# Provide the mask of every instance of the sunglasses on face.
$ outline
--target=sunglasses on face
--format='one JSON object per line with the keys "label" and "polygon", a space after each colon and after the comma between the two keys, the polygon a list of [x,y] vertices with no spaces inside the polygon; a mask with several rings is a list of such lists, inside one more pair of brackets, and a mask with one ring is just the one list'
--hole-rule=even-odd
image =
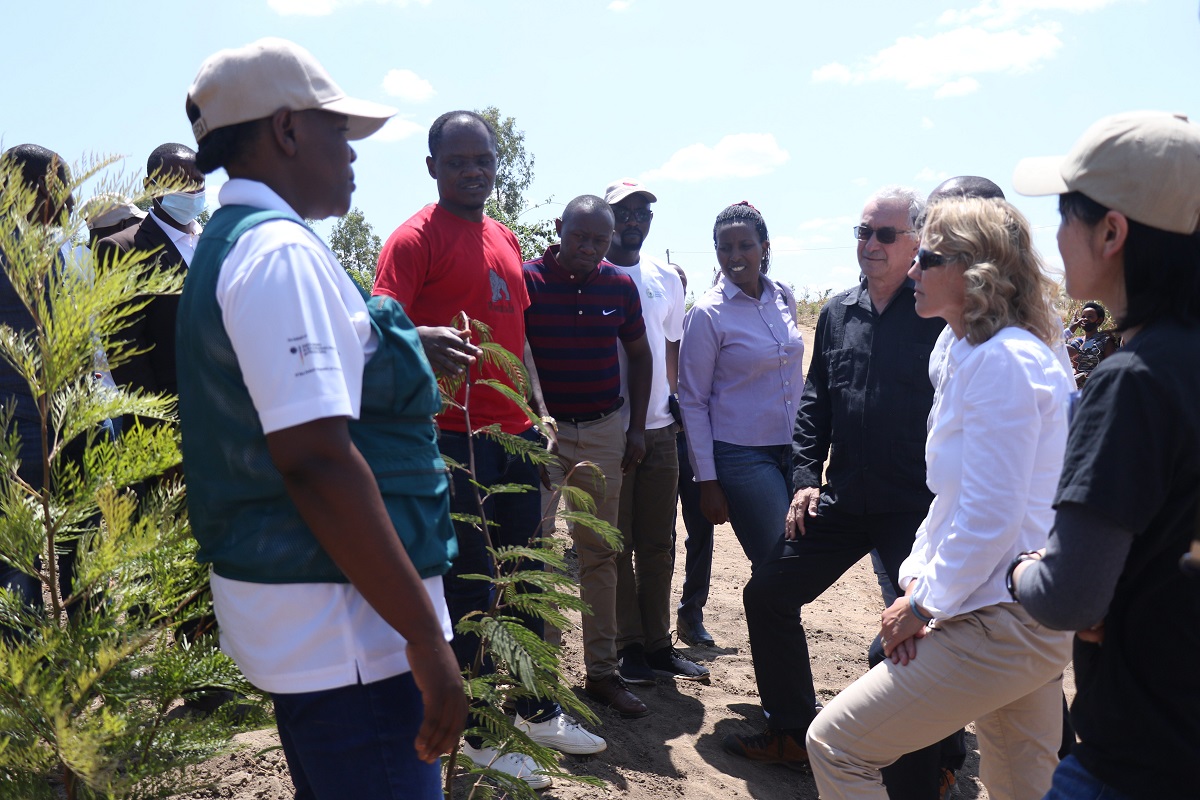
{"label": "sunglasses on face", "polygon": [[914,260],[922,271],[926,270],[932,267],[940,267],[953,260],[954,256],[948,256],[936,253],[927,249],[921,248],[918,252]]}
{"label": "sunglasses on face", "polygon": [[633,211],[617,206],[612,207],[615,220],[618,224],[623,224],[633,219],[640,223],[649,222],[653,216],[653,211],[647,208],[638,209]]}
{"label": "sunglasses on face", "polygon": [[862,225],[853,227],[853,231],[856,239],[865,242],[869,241],[873,234],[879,243],[887,245],[895,243],[898,235],[913,232],[911,229],[905,229],[899,230],[894,227],[889,226],[876,229],[865,225]]}

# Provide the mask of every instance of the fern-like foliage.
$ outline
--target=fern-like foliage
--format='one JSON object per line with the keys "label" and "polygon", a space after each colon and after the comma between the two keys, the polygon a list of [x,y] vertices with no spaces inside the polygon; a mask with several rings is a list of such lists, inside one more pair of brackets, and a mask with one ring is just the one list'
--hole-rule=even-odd
{"label": "fern-like foliage", "polygon": [[[189,788],[183,770],[228,747],[232,734],[249,722],[265,722],[265,710],[233,663],[208,640],[176,641],[178,625],[208,614],[206,571],[195,560],[180,480],[160,477],[180,464],[174,397],[102,387],[93,377],[102,352],[112,367],[137,354],[121,333],[144,308],[148,296],[180,291],[181,278],[152,269],[152,256],[134,253],[97,264],[64,251],[63,244],[83,237],[85,200],[53,228],[26,219],[39,199],[10,165],[0,163],[0,263],[33,324],[27,331],[0,324],[0,369],[24,383],[37,409],[36,441],[21,443],[11,402],[0,413],[0,563],[33,577],[36,593],[0,593],[0,798],[162,798]],[[142,200],[131,181],[119,184],[103,174],[113,159],[96,159],[74,169],[71,181],[48,180],[52,206],[59,207],[87,181],[97,193],[117,191]],[[241,708],[202,718],[181,712],[180,697],[200,687],[226,687],[249,697]],[[152,427],[135,426],[115,441],[103,428],[104,421],[126,414],[162,422]],[[60,581],[60,571],[73,557],[74,580]],[[39,453],[34,463],[22,463],[22,453]]]}
{"label": "fern-like foliage", "polygon": [[[491,574],[464,575],[460,578],[491,583],[493,603],[487,611],[470,613],[456,623],[457,633],[478,635],[481,649],[465,676],[465,687],[479,725],[463,735],[477,735],[499,751],[526,754],[550,777],[602,786],[595,777],[574,775],[561,768],[557,752],[536,744],[516,728],[504,708],[523,696],[557,702],[566,713],[595,724],[598,719],[570,688],[561,667],[559,647],[545,642],[526,627],[521,618],[536,618],[561,629],[569,623],[562,609],[592,613],[579,596],[575,581],[567,574],[564,558],[553,538],[539,538],[522,547],[487,547],[491,558]],[[530,379],[520,358],[491,341],[489,327],[462,314],[455,321],[456,328],[470,327],[473,341],[484,351],[483,359],[497,366],[511,382],[476,377],[473,370],[439,382],[444,405],[463,408],[470,440],[482,436],[498,443],[507,452],[542,468],[555,458],[542,444],[502,432],[497,425],[476,428],[471,424],[470,399],[473,389],[485,386],[508,397],[540,431],[544,423],[529,403]],[[467,775],[468,799],[493,797],[495,793],[532,800],[538,796],[525,782],[484,766],[476,766],[467,761],[463,766]],[[557,508],[561,497],[566,496],[575,510],[560,512],[563,519],[587,525],[614,545],[620,545],[619,531],[595,517],[595,503],[589,494],[573,486],[554,487],[549,508]],[[493,495],[538,491],[537,487],[515,484],[483,485],[474,479],[472,447],[466,465],[447,460],[451,469],[468,472],[481,509]],[[477,515],[453,514],[455,521],[475,526],[491,545],[492,521]],[[454,753],[447,761],[446,794],[453,798],[459,763]],[[485,651],[496,667],[494,674],[479,675]],[[585,462],[574,469],[596,469]]]}

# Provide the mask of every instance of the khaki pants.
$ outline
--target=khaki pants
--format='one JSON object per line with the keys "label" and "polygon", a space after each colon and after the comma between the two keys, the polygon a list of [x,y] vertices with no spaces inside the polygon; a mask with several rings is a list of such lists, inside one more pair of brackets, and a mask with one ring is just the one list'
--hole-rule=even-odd
{"label": "khaki pants", "polygon": [[674,536],[675,500],[679,470],[676,439],[677,426],[672,424],[666,427],[645,432],[646,452],[644,458],[623,480],[620,499],[619,527],[624,539],[624,549],[618,559],[617,617],[619,636],[617,642],[618,651],[629,644],[642,644],[649,653],[670,645],[670,607],[671,583],[674,564]]}
{"label": "khaki pants", "polygon": [[878,771],[906,753],[931,745],[974,719],[981,752],[980,776],[993,800],[1040,800],[1049,789],[1061,740],[1061,673],[1071,656],[1071,634],[1049,630],[1035,623],[1018,604],[1004,603],[938,622],[938,627],[917,643],[917,657],[903,667],[885,660],[841,693],[820,712],[808,729],[807,749],[822,800],[849,798],[888,799]]}
{"label": "khaki pants", "polygon": [[[613,412],[598,420],[576,424],[562,421],[558,423],[558,458],[546,468],[552,485],[561,485],[565,482],[589,493],[597,504],[595,516],[615,527],[617,523],[622,477],[620,466],[625,450],[624,426],[619,413]],[[574,524],[568,526],[578,553],[581,597],[593,611],[582,616],[585,667],[589,678],[602,680],[617,669],[616,639],[617,561],[622,546],[611,547],[588,526]],[[542,489],[544,517],[552,520],[555,510],[549,504],[550,494]],[[575,466],[586,461],[595,464],[597,469]],[[568,501],[568,510],[580,510]]]}

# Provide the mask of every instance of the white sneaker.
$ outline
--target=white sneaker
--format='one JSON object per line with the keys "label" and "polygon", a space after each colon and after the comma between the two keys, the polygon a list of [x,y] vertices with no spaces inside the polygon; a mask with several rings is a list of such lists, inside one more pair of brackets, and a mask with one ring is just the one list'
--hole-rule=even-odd
{"label": "white sneaker", "polygon": [[577,755],[587,755],[603,752],[607,747],[604,739],[584,729],[573,719],[564,713],[559,714],[543,722],[528,722],[517,713],[514,725],[536,743],[565,753]]}
{"label": "white sneaker", "polygon": [[523,780],[535,791],[549,787],[552,782],[551,778],[540,771],[535,762],[528,756],[517,753],[501,753],[494,748],[486,746],[479,748],[473,747],[464,741],[462,753],[476,765],[493,769]]}

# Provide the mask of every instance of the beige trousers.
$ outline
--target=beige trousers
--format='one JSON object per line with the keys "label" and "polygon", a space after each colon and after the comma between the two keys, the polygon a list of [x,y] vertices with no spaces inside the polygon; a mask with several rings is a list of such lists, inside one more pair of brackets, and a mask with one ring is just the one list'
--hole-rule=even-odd
{"label": "beige trousers", "polygon": [[1003,603],[939,622],[918,644],[916,658],[903,667],[885,660],[841,693],[820,712],[807,731],[808,754],[822,800],[853,798],[888,800],[878,772],[904,754],[935,743],[974,719],[981,753],[980,776],[993,800],[1040,800],[1049,789],[1061,738],[1061,673],[1071,656],[1072,633],[1052,631],[1035,623],[1018,604]]}
{"label": "beige trousers", "polygon": [[[559,421],[558,426],[558,457],[547,469],[552,485],[574,485],[591,495],[596,505],[595,516],[613,526],[617,525],[622,481],[621,464],[625,449],[624,425],[617,411],[598,420],[576,424]],[[582,620],[585,667],[589,678],[599,679],[606,677],[617,669],[617,561],[622,549],[620,542],[616,547],[609,546],[591,527],[580,524],[568,524],[578,554],[581,597],[591,607],[592,613],[583,615]],[[551,494],[543,489],[543,518],[552,519],[556,508],[550,508]],[[582,462],[591,462],[596,468],[576,467]],[[572,511],[581,509],[567,500],[567,508]]]}

